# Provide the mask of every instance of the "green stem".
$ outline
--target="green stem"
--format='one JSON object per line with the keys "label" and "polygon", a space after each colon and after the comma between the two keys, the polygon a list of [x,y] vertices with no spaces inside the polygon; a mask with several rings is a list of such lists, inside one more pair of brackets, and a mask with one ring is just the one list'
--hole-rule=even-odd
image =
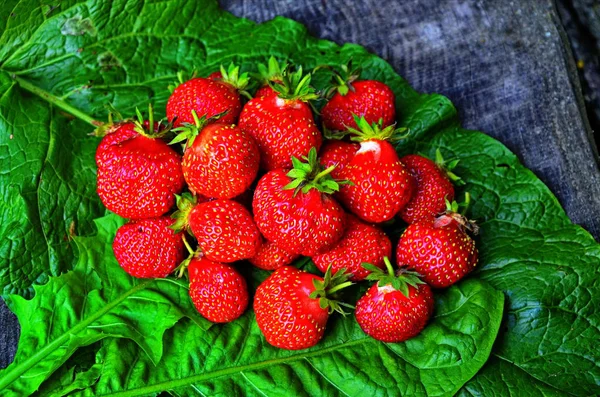
{"label": "green stem", "polygon": [[105,123],[96,120],[89,115],[67,103],[67,102],[32,84],[26,80],[19,77],[13,76],[13,79],[18,83],[20,87],[40,97],[55,106],[61,109],[77,118],[90,124],[95,127],[99,127]]}
{"label": "green stem", "polygon": [[316,185],[316,184],[320,179],[329,174],[336,168],[336,165],[333,165],[320,172],[313,178],[312,183]]}
{"label": "green stem", "polygon": [[388,271],[388,273],[390,276],[394,276],[394,271],[392,266],[388,258],[389,257],[384,257],[384,262]]}
{"label": "green stem", "polygon": [[186,238],[184,233],[182,233],[182,238],[183,242],[186,247],[187,250],[190,255],[194,255],[195,253],[195,252],[191,247],[189,243]]}
{"label": "green stem", "polygon": [[332,294],[342,289],[350,286],[354,284],[353,282],[349,281],[346,282],[341,284],[340,284],[328,290],[327,291],[328,294]]}

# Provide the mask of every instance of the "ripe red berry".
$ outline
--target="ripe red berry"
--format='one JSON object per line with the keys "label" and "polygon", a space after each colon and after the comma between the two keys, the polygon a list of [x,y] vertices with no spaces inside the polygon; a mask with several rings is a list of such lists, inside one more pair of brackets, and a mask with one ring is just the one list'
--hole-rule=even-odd
{"label": "ripe red berry", "polygon": [[170,274],[184,259],[184,246],[182,241],[181,234],[174,232],[170,227],[172,220],[167,216],[163,217],[130,221],[118,229],[113,244],[113,250],[118,263],[126,272],[135,277],[142,278],[162,278]]}
{"label": "ripe red berry", "polygon": [[340,174],[347,164],[353,159],[360,147],[360,143],[351,142],[347,142],[339,140],[328,140],[323,145],[320,152],[320,163],[324,168],[328,168],[332,166],[335,166],[330,175],[335,179],[341,179]]}
{"label": "ripe red berry", "polygon": [[248,291],[245,279],[230,265],[211,261],[205,258],[200,259],[192,259],[188,267],[190,283],[189,294],[193,303],[200,314],[209,320],[216,323],[226,323],[234,320],[241,316],[248,306]]}
{"label": "ripe red berry", "polygon": [[275,243],[265,240],[261,245],[255,256],[249,259],[250,263],[259,268],[265,270],[274,270],[285,265],[291,264],[300,255],[296,254],[291,254],[280,248]]}

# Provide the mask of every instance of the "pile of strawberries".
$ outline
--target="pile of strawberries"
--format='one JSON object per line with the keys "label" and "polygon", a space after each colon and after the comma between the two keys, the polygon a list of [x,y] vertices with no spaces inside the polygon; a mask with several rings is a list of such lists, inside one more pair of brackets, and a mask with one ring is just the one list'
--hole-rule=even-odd
{"label": "pile of strawberries", "polygon": [[[105,207],[129,221],[118,230],[112,246],[119,265],[134,277],[165,277],[176,271],[180,276],[187,270],[190,284],[189,295],[200,314],[212,322],[223,323],[235,320],[247,309],[249,298],[247,282],[236,268],[253,266],[273,272],[255,291],[253,307],[258,325],[269,344],[286,349],[303,349],[315,345],[323,336],[329,315],[353,307],[339,299],[341,290],[363,280],[376,281],[355,304],[355,318],[366,334],[386,342],[401,342],[418,334],[425,326],[434,308],[431,288],[447,288],[471,271],[477,262],[477,249],[467,232],[475,227],[458,212],[452,181],[460,180],[450,171],[457,161],[444,165],[438,150],[436,162],[416,154],[399,158],[391,142],[403,138],[404,129],[396,129],[395,95],[383,82],[359,79],[359,73],[345,65],[337,70],[327,69],[332,76],[332,88],[318,93],[311,86],[311,74],[287,64],[282,69],[274,58],[260,67],[259,87],[252,98],[246,90],[252,79],[233,65],[205,78],[193,77],[174,88],[166,107],[167,119],[155,123],[151,110],[147,121],[142,118],[111,123],[97,150],[97,191]],[[393,242],[383,228],[401,220],[408,224],[399,241]],[[310,257],[323,276],[309,273],[292,265],[301,256]],[[325,103],[318,115],[322,129],[315,121],[314,103]],[[397,270],[390,261],[394,244]]]}

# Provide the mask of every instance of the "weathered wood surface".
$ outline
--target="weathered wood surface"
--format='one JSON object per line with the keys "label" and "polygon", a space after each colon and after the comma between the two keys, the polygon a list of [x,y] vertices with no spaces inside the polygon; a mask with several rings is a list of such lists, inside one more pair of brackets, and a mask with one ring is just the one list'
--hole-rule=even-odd
{"label": "weathered wood surface", "polygon": [[[340,43],[351,42],[360,44],[387,60],[420,92],[440,92],[449,97],[456,105],[465,127],[483,131],[503,142],[550,187],[575,223],[582,225],[598,239],[600,235],[600,174],[582,101],[573,59],[552,0],[518,1],[498,0],[476,1],[462,0],[388,0],[355,2],[348,0],[301,0],[291,1],[243,0],[222,0],[222,6],[234,14],[260,22],[282,15],[304,23],[313,35]],[[2,303],[0,310],[0,367],[5,367],[12,360],[18,338],[18,326],[15,318]]]}

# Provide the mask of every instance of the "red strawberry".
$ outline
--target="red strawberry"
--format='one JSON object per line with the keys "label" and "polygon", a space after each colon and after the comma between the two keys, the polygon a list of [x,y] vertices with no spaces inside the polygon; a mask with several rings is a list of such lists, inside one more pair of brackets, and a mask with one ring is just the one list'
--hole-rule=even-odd
{"label": "red strawberry", "polygon": [[271,56],[266,66],[263,64],[258,64],[259,75],[262,85],[256,92],[254,96],[256,98],[266,96],[276,95],[277,93],[268,83],[273,83],[282,84],[283,77],[282,74],[282,70],[286,68],[287,64],[282,68],[277,61],[273,56]]}
{"label": "red strawberry", "polygon": [[221,80],[214,74],[209,78],[192,78],[176,87],[168,100],[166,109],[167,117],[177,127],[185,123],[194,123],[193,110],[200,116],[204,116],[208,119],[227,111],[218,121],[225,124],[232,124],[236,122],[242,108],[240,94],[248,84],[248,77],[247,72],[239,76],[239,68],[231,64],[227,71],[221,65]]}
{"label": "red strawberry", "polygon": [[476,227],[468,222],[465,218],[455,212],[456,206],[452,211],[438,217],[434,220],[427,218],[409,225],[399,240],[397,248],[397,261],[399,265],[415,269],[429,285],[435,288],[445,288],[455,283],[472,270],[477,265],[478,253],[474,242],[464,230],[469,227],[476,231]]}
{"label": "red strawberry", "polygon": [[416,336],[423,330],[433,311],[434,305],[433,297],[430,287],[418,279],[414,273],[400,272],[396,277],[390,264],[386,257],[386,263],[389,274],[385,274],[377,268],[372,268],[373,272],[368,278],[379,280],[359,300],[356,305],[355,315],[358,323],[365,333],[378,340],[390,343],[401,342]]}
{"label": "red strawberry", "polygon": [[175,130],[180,133],[171,143],[179,142],[188,139],[183,158],[182,168],[185,179],[191,191],[207,197],[227,199],[232,198],[241,194],[248,189],[256,177],[259,166],[259,151],[254,139],[238,127],[232,124],[215,123],[206,125],[206,118],[198,118],[194,111],[195,124],[188,124]]}
{"label": "red strawberry", "polygon": [[169,227],[172,222],[170,217],[164,217],[130,221],[118,229],[113,244],[113,250],[116,258],[121,267],[132,276],[140,278],[162,278],[170,274],[184,259],[184,247],[181,234],[173,232]]}
{"label": "red strawberry", "polygon": [[348,127],[357,127],[353,115],[364,117],[369,124],[382,120],[383,128],[395,123],[396,114],[395,107],[395,97],[393,91],[384,83],[373,80],[358,80],[361,71],[356,70],[350,71],[347,65],[343,65],[341,73],[334,74],[334,87],[330,92],[336,92],[323,108],[321,112],[324,127],[330,130],[343,131]]}
{"label": "red strawberry", "polygon": [[344,168],[354,157],[356,153],[360,148],[360,144],[352,142],[346,142],[333,139],[335,140],[329,140],[325,142],[321,149],[320,156],[320,163],[326,168],[336,165],[331,173],[332,177],[338,180],[341,172]]}
{"label": "red strawberry", "polygon": [[178,197],[179,211],[172,216],[177,219],[173,226],[176,231],[187,227],[198,241],[199,247],[206,258],[212,261],[229,263],[254,257],[259,249],[261,237],[249,211],[241,204],[235,201],[219,199],[197,204],[189,194]]}
{"label": "red strawberry", "polygon": [[414,182],[399,159],[393,146],[384,139],[389,139],[396,130],[391,126],[381,130],[378,124],[369,125],[364,118],[355,119],[361,130],[349,129],[351,133],[356,135],[352,139],[360,140],[360,148],[349,163],[338,173],[338,177],[352,182],[341,187],[338,197],[343,204],[352,212],[367,222],[382,222],[390,219],[403,208],[410,199],[414,188]]}
{"label": "red strawberry", "polygon": [[97,150],[96,161],[98,166],[97,179],[97,191],[101,200],[106,207],[121,217],[135,219],[158,217],[169,211],[175,202],[175,194],[181,191],[184,184],[184,180],[181,168],[181,156],[159,138],[165,131],[155,134],[156,123],[145,123],[145,128],[140,120],[136,122],[124,122],[103,138]]}
{"label": "red strawberry", "polygon": [[[405,207],[401,210],[400,215],[405,222],[409,223],[413,223],[419,220],[437,215],[445,211],[446,207],[446,200],[450,201],[454,201],[454,187],[450,179],[456,182],[461,181],[458,177],[448,170],[443,167],[444,163],[439,148],[436,153],[436,162],[416,154],[406,156],[400,159],[414,179],[416,187],[414,195]],[[457,161],[454,161],[449,164],[449,169],[456,165]]]}
{"label": "red strawberry", "polygon": [[362,280],[371,272],[362,267],[362,263],[370,263],[381,268],[385,268],[384,257],[391,257],[391,244],[390,240],[384,232],[377,227],[363,222],[351,215],[347,215],[347,224],[344,235],[340,241],[330,250],[320,255],[311,257],[318,269],[325,272],[330,265],[334,274],[343,268],[352,275],[351,280],[356,281]]}
{"label": "red strawberry", "polygon": [[245,105],[240,116],[239,127],[252,136],[259,147],[261,160],[261,168],[268,170],[292,167],[291,159],[292,155],[299,158],[307,155],[311,148],[320,148],[322,141],[322,136],[314,122],[313,115],[310,107],[306,102],[317,97],[313,89],[309,87],[310,75],[302,76],[302,69],[300,68],[296,73],[284,73],[282,84],[275,85],[278,95],[274,95],[254,98]]}
{"label": "red strawberry", "polygon": [[241,316],[248,306],[248,291],[245,279],[230,265],[211,261],[205,258],[200,259],[192,259],[188,267],[190,283],[189,294],[193,303],[200,314],[209,320],[216,323],[226,323],[234,320]]}
{"label": "red strawberry", "polygon": [[280,248],[275,243],[265,240],[261,245],[256,255],[249,259],[250,263],[259,268],[265,270],[274,270],[285,265],[291,264],[299,255],[295,254],[291,254]]}
{"label": "red strawberry", "polygon": [[331,278],[331,272],[327,273],[324,278],[305,272],[291,266],[283,266],[276,270],[257,288],[254,300],[254,306],[257,324],[269,344],[283,349],[294,350],[309,348],[318,343],[323,336],[329,315],[333,310],[342,312],[340,303],[330,298],[332,293],[351,284],[346,281],[347,275],[341,273]]}
{"label": "red strawberry", "polygon": [[342,208],[330,195],[340,187],[328,174],[332,169],[321,171],[316,156],[316,150],[312,149],[307,157],[308,163],[303,163],[294,157],[294,168],[290,171],[282,169],[270,171],[261,178],[255,190],[253,205],[253,211],[256,223],[263,236],[288,252],[308,256],[312,256],[326,251],[339,241],[343,234],[346,220],[346,216]]}

